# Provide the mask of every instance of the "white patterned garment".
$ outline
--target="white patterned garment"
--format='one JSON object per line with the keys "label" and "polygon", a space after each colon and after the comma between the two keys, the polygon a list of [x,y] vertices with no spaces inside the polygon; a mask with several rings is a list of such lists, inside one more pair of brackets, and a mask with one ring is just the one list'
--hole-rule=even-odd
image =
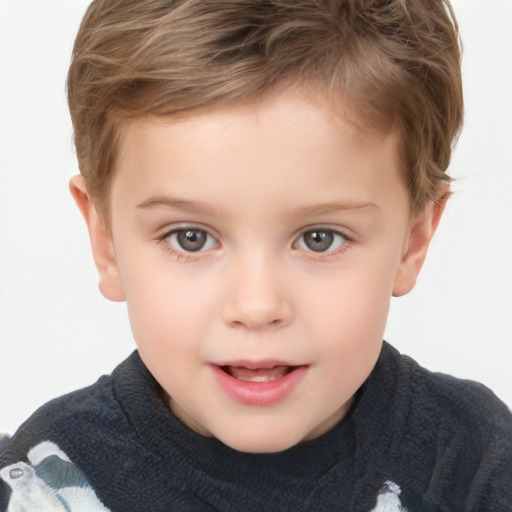
{"label": "white patterned garment", "polygon": [[406,508],[402,506],[400,499],[401,490],[399,486],[391,481],[387,481],[379,493],[376,506],[369,512],[409,512]]}
{"label": "white patterned garment", "polygon": [[74,466],[66,454],[54,443],[46,441],[40,443],[29,451],[28,456],[29,464],[20,461],[5,467],[0,471],[0,477],[11,487],[11,494],[8,507],[6,512],[37,512],[41,511],[50,512],[110,512],[100,501],[94,491],[80,470]]}
{"label": "white patterned garment", "polygon": [[[29,451],[28,456],[29,464],[21,461],[3,468],[0,472],[1,478],[8,484],[12,491],[7,512],[111,512],[100,501],[87,480],[79,469],[74,465],[66,454],[54,442],[46,441],[37,445]],[[400,499],[401,490],[399,486],[391,481],[386,481],[377,497],[377,504],[370,512],[408,512],[406,508],[402,507]]]}

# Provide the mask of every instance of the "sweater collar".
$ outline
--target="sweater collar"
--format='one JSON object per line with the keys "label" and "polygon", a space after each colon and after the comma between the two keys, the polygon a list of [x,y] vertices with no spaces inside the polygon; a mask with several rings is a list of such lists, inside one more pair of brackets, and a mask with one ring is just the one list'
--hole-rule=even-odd
{"label": "sweater collar", "polygon": [[[371,389],[379,388],[385,360],[392,358],[394,349],[385,343],[380,357],[371,375],[359,390],[352,410],[341,422],[328,432],[313,440],[301,443],[281,452],[264,454],[245,453],[232,449],[216,439],[203,437],[185,426],[164,404],[162,389],[147,369],[136,351],[115,370],[112,377],[116,395],[145,449],[162,459],[188,461],[192,470],[202,473],[202,477],[237,482],[246,478],[251,481],[270,481],[274,483],[283,479],[300,481],[307,478],[308,484],[322,479],[338,466],[346,464],[355,464],[354,471],[364,471],[364,467],[357,468],[357,461],[365,459],[360,452],[371,448],[367,442],[370,438],[375,439],[375,424],[368,433],[369,415],[377,414],[380,401],[375,401]],[[385,437],[386,429],[380,425],[382,442],[387,445]],[[386,386],[379,393],[386,393]],[[385,398],[381,403],[390,404]]]}

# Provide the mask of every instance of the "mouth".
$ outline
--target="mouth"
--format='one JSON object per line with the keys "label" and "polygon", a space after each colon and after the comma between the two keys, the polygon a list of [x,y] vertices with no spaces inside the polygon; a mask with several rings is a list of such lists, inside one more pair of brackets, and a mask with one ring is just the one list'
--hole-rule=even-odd
{"label": "mouth", "polygon": [[224,363],[211,365],[216,381],[229,396],[236,401],[243,404],[261,406],[274,404],[283,400],[293,393],[295,389],[303,379],[307,373],[309,365],[292,365],[277,361],[257,362],[236,361],[228,364]]}
{"label": "mouth", "polygon": [[270,367],[255,368],[251,368],[244,366],[224,365],[219,368],[230,376],[238,380],[248,382],[257,382],[261,383],[274,381],[284,377],[296,369],[298,367],[286,365],[274,365]]}

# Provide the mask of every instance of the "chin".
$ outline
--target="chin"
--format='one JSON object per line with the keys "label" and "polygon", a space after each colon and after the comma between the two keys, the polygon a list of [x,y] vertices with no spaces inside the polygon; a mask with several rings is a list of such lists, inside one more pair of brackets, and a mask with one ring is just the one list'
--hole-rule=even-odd
{"label": "chin", "polygon": [[219,436],[218,439],[226,445],[235,450],[248,453],[274,453],[284,451],[301,442],[304,438],[293,436],[287,433],[279,434],[272,430],[267,428],[265,432],[254,433],[254,432],[237,433],[232,435]]}

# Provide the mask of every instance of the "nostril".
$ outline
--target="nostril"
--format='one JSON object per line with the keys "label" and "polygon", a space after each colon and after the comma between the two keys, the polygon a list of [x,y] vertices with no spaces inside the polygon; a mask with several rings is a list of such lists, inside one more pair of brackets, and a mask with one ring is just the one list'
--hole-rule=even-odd
{"label": "nostril", "polygon": [[270,328],[279,328],[289,323],[292,316],[292,309],[287,300],[278,300],[274,297],[269,297],[254,295],[244,295],[238,297],[234,297],[226,301],[222,309],[222,320],[231,327],[238,328],[245,328],[251,330]]}

